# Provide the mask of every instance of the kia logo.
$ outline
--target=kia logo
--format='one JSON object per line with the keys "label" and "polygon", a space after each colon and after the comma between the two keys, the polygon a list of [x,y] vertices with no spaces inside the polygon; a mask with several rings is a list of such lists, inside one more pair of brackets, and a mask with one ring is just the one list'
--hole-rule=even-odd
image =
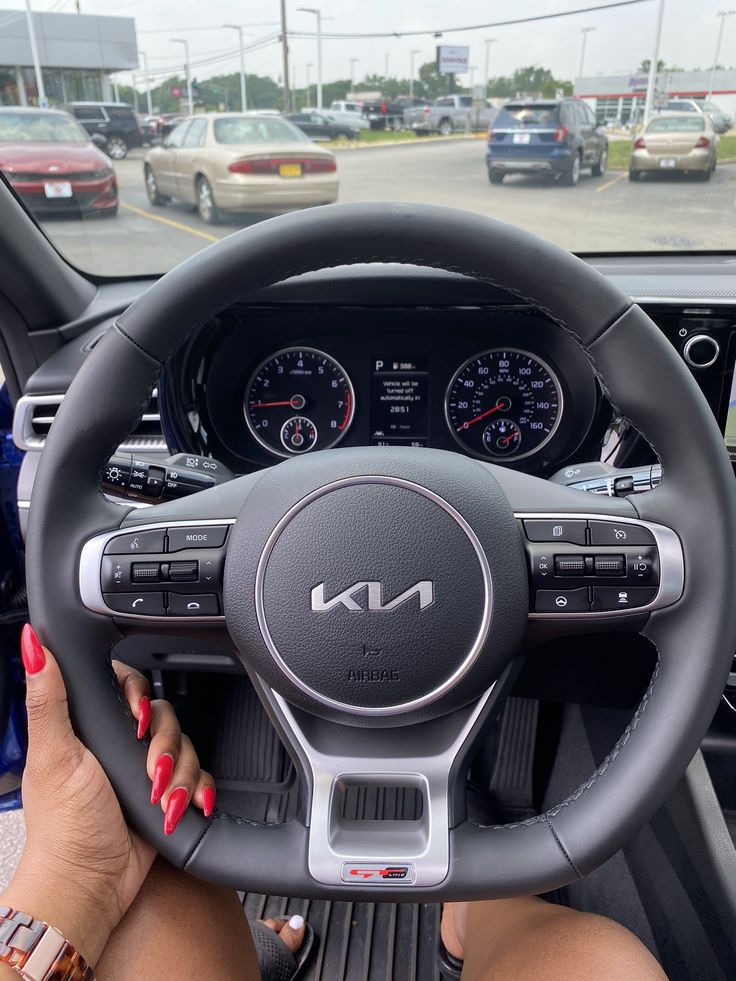
{"label": "kia logo", "polygon": [[[367,611],[379,613],[392,611],[410,600],[414,595],[418,595],[420,611],[434,603],[434,586],[432,581],[424,580],[417,583],[384,604],[382,583],[375,581],[361,581],[355,583],[329,600],[325,600],[325,582],[320,583],[311,590],[311,609],[315,612],[326,612],[341,605],[350,612],[360,612]],[[367,602],[359,603],[355,596],[361,593],[367,594]]]}

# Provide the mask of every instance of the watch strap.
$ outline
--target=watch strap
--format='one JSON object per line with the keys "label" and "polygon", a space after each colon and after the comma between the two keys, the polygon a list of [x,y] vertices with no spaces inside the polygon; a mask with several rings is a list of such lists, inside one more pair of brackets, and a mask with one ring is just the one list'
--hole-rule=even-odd
{"label": "watch strap", "polygon": [[80,953],[53,927],[22,912],[6,906],[0,906],[0,963],[6,963],[16,971],[24,981],[94,981],[93,972]]}

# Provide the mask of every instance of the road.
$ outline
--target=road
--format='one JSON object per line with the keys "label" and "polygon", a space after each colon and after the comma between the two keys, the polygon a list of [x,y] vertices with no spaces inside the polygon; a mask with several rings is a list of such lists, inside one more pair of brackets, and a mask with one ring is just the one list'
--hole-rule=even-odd
{"label": "road", "polygon": [[[491,186],[486,177],[483,140],[460,140],[337,151],[341,202],[372,201],[408,201],[447,205],[479,212],[525,227],[573,251],[589,252],[733,250],[736,239],[736,164],[720,164],[709,184],[670,174],[648,176],[638,183],[630,183],[625,172],[610,172],[601,179],[585,174],[576,188],[564,188],[540,178],[507,177],[503,184]],[[147,200],[142,177],[144,150],[136,150],[127,159],[116,164],[122,204],[117,219],[50,220],[43,223],[49,237],[70,260],[82,269],[102,275],[131,275],[164,271],[213,242],[260,219],[240,216],[216,227],[201,222],[191,206],[173,202],[164,208],[153,208]]]}

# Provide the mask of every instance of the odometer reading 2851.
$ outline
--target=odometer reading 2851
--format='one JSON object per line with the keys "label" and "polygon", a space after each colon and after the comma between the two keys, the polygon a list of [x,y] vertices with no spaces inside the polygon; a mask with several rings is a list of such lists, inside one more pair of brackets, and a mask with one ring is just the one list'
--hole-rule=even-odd
{"label": "odometer reading 2851", "polygon": [[446,417],[452,433],[465,449],[478,456],[496,460],[519,459],[537,452],[553,435],[560,421],[562,410],[562,394],[558,381],[550,367],[537,357],[525,351],[507,348],[499,348],[476,355],[459,369],[449,386],[446,399]]}
{"label": "odometer reading 2851", "polygon": [[324,449],[336,444],[348,430],[354,414],[355,402],[351,381],[340,365],[331,357],[316,349],[295,347],[278,352],[270,357],[257,368],[246,388],[244,409],[246,421],[252,434],[267,450],[282,457],[301,454],[317,448]]}

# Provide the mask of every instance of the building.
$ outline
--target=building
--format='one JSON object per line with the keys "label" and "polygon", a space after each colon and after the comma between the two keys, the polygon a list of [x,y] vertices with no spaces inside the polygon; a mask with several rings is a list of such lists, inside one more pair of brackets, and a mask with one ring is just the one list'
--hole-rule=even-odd
{"label": "building", "polygon": [[[582,77],[575,82],[574,93],[590,103],[600,124],[610,120],[626,125],[633,113],[644,109],[648,79],[645,73],[628,75]],[[705,99],[711,87],[711,71],[671,72],[658,73],[655,90],[663,95]],[[731,116],[736,116],[736,70],[718,70],[713,75],[711,100]]]}
{"label": "building", "polygon": [[[138,68],[138,55],[134,18],[125,17],[41,12],[32,14],[39,60],[42,67],[44,87],[49,106],[76,100],[112,100],[112,92],[109,75],[113,72]],[[26,12],[19,10],[0,10],[0,105],[39,105]]]}

